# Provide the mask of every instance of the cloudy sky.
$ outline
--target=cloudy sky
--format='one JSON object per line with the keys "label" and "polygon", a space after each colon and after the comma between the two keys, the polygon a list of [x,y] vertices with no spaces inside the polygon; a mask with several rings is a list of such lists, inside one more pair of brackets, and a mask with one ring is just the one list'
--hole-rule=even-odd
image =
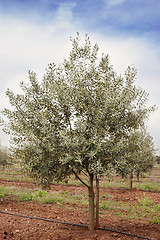
{"label": "cloudy sky", "polygon": [[[98,43],[101,52],[109,54],[111,63],[118,74],[123,74],[128,65],[132,64],[137,68],[138,74],[136,84],[140,86],[149,93],[149,105],[157,104],[158,110],[151,115],[147,123],[148,131],[154,139],[156,148],[160,148],[160,43],[160,0],[0,0],[0,111],[5,107],[9,108],[9,104],[5,94],[6,89],[9,88],[15,92],[19,92],[19,84],[21,80],[28,82],[28,70],[32,70],[36,72],[41,80],[47,66],[51,62],[59,63],[68,55],[71,49],[70,37],[75,37],[78,31],[83,39],[86,32],[91,38],[92,43]],[[8,145],[8,138],[0,129],[0,137],[2,145]],[[157,153],[160,154],[160,149]]]}

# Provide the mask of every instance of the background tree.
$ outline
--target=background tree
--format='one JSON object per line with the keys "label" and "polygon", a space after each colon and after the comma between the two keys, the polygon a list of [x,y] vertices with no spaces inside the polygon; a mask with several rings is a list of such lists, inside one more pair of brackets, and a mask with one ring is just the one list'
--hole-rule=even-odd
{"label": "background tree", "polygon": [[144,122],[154,108],[147,108],[148,94],[143,90],[135,86],[136,70],[132,67],[128,67],[123,77],[116,74],[110,64],[108,55],[103,55],[99,60],[97,56],[98,50],[98,45],[96,44],[92,47],[89,37],[86,35],[84,44],[80,44],[79,33],[75,39],[71,39],[72,43],[72,49],[68,58],[63,61],[61,65],[49,64],[47,71],[41,83],[37,81],[35,73],[29,72],[30,85],[20,83],[24,94],[16,95],[11,91],[7,90],[7,95],[14,110],[4,109],[3,113],[9,120],[9,125],[5,128],[5,132],[11,135],[12,140],[13,152],[20,158],[24,160],[33,175],[40,179],[42,183],[49,183],[54,179],[60,180],[64,178],[66,179],[72,174],[84,184],[88,188],[89,200],[89,227],[92,231],[95,227],[94,217],[95,213],[95,196],[93,184],[96,179],[97,185],[97,190],[99,190],[99,178],[107,169],[109,164],[116,159],[116,147],[121,138],[125,136],[133,129],[144,126]]}
{"label": "background tree", "polygon": [[9,151],[6,147],[2,147],[0,144],[0,165],[3,166],[3,170],[6,169],[4,168],[8,166],[11,165],[11,160],[10,156]]}
{"label": "background tree", "polygon": [[160,164],[160,156],[156,156],[156,160],[157,164]]}
{"label": "background tree", "polygon": [[145,130],[136,130],[134,131],[129,133],[123,140],[123,137],[119,143],[119,153],[120,151],[119,157],[119,161],[115,161],[115,168],[118,173],[123,177],[125,177],[129,176],[130,182],[130,189],[132,189],[133,181],[133,177],[135,173],[139,180],[139,178],[140,174],[149,172],[153,168],[155,161],[155,151],[154,147],[153,138],[148,134],[147,134]]}

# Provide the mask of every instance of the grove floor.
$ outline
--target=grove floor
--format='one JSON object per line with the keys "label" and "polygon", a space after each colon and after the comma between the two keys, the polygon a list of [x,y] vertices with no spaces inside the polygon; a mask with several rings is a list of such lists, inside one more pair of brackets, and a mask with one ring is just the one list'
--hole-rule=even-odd
{"label": "grove floor", "polygon": [[[135,240],[139,238],[129,236],[114,232],[100,230],[92,232],[87,229],[88,228],[43,221],[44,220],[31,219],[0,213],[0,240],[4,239],[13,240],[86,240]],[[72,223],[88,225],[88,215],[87,206],[78,206],[74,203],[70,204],[64,204],[63,206],[56,204],[44,204],[33,201],[20,202],[18,199],[7,196],[0,200],[0,212],[6,212],[29,216],[39,217],[52,220]],[[142,216],[141,221],[134,219],[124,219],[112,214],[111,210],[107,210],[100,218],[100,227],[115,230],[132,234],[155,240],[160,240],[160,224],[146,223]],[[137,196],[141,196],[144,192],[140,190],[108,189],[102,188],[101,193],[102,195],[107,193],[113,195],[114,199],[133,202]],[[56,191],[66,189],[70,192],[80,191],[86,191],[86,188],[78,186],[67,186],[55,184],[56,185],[52,185],[51,190]],[[34,183],[8,181],[0,179],[3,186],[14,185],[23,188],[34,188],[36,187]],[[158,203],[160,203],[160,192],[145,192],[146,196],[148,196]]]}

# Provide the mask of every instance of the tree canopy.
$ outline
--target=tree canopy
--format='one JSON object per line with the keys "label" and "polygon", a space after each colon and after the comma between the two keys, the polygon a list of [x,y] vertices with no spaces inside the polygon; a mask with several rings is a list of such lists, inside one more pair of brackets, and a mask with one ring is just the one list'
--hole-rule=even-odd
{"label": "tree canopy", "polygon": [[118,144],[119,146],[118,151],[120,152],[117,154],[118,158],[114,163],[115,170],[123,177],[131,176],[130,177],[130,188],[132,188],[133,175],[136,174],[139,180],[139,174],[150,172],[153,167],[155,162],[155,150],[154,146],[153,139],[149,134],[147,134],[145,129],[141,130],[138,129],[131,132],[123,138],[122,137]]}
{"label": "tree canopy", "polygon": [[[116,160],[118,144],[121,139],[126,137],[130,132],[145,126],[145,121],[154,109],[154,107],[147,107],[148,95],[145,91],[134,84],[137,72],[135,68],[131,66],[128,67],[123,76],[117,74],[109,62],[109,56],[104,54],[99,59],[97,55],[99,48],[96,43],[93,47],[89,38],[86,34],[84,43],[81,44],[79,33],[76,38],[71,39],[72,47],[69,57],[57,66],[53,63],[49,64],[42,82],[39,82],[35,73],[30,71],[29,76],[30,84],[20,83],[23,94],[15,94],[8,89],[6,93],[14,110],[4,109],[3,114],[8,117],[9,122],[5,130],[11,137],[13,150],[16,155],[25,162],[32,173],[45,184],[49,184],[54,179],[60,180],[73,174],[88,188],[89,194],[89,213],[90,229],[94,229],[94,198],[93,181],[103,173],[107,171],[109,164]],[[81,178],[83,173],[86,178]]]}

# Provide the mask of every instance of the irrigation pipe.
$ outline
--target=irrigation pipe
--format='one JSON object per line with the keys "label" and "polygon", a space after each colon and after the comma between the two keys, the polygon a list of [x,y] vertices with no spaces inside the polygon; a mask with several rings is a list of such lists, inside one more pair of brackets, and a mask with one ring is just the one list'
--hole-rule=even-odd
{"label": "irrigation pipe", "polygon": [[[74,223],[63,222],[50,219],[48,219],[37,217],[23,215],[12,213],[1,211],[0,212],[0,213],[5,214],[6,214],[19,217],[32,219],[41,220],[49,222],[57,223],[62,224],[74,226],[89,228],[88,227],[87,225],[76,224]],[[148,238],[135,235],[132,234],[119,231],[105,228],[98,228],[98,230],[108,231],[121,234],[137,238],[148,240],[153,240],[149,238]]]}

